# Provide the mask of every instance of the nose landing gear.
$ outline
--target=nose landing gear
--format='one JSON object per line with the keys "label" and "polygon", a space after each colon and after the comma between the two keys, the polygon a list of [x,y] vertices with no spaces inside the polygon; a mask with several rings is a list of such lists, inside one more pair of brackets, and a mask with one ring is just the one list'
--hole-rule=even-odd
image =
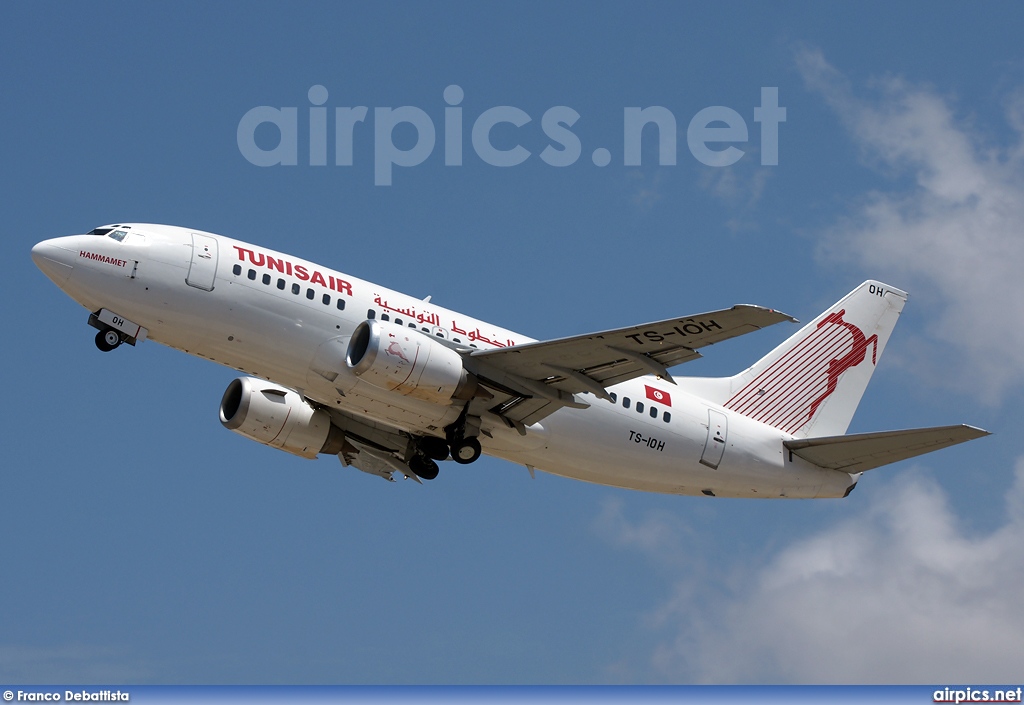
{"label": "nose landing gear", "polygon": [[100,330],[95,337],[95,343],[98,349],[104,352],[109,352],[120,346],[123,341],[121,335],[117,330],[110,329]]}
{"label": "nose landing gear", "polygon": [[88,324],[99,331],[95,338],[95,343],[98,349],[104,352],[112,351],[123,343],[134,346],[148,337],[148,329],[134,323],[117,314],[105,309],[89,314]]}

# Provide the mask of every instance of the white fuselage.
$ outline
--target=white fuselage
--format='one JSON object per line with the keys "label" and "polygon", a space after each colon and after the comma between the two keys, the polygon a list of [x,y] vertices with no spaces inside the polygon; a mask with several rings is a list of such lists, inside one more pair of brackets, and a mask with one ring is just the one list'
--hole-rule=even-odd
{"label": "white fuselage", "polygon": [[[32,251],[40,268],[74,299],[91,311],[108,310],[148,330],[149,339],[296,390],[313,401],[413,434],[434,434],[459,416],[462,407],[455,403],[443,405],[387,391],[355,376],[339,358],[356,326],[369,318],[386,320],[481,350],[532,342],[525,336],[307,261],[222,236],[171,226],[131,224],[123,242],[99,235],[80,235],[42,241]],[[591,406],[585,409],[562,408],[520,434],[496,418],[482,418],[480,440],[485,453],[562,476],[613,486],[665,493],[738,497],[843,497],[856,479],[848,473],[820,468],[790,455],[782,445],[788,434],[690,394],[682,378],[678,386],[646,376],[610,387],[615,403],[587,394],[577,395]],[[651,388],[667,393],[670,405],[659,401]],[[338,373],[333,381],[315,371],[326,368]],[[715,418],[725,418],[721,428],[710,428]]]}

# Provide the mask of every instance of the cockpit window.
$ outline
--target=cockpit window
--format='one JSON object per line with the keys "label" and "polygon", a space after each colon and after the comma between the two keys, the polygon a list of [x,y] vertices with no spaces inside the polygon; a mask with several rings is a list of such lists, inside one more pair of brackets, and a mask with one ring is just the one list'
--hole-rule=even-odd
{"label": "cockpit window", "polygon": [[89,235],[96,235],[101,236],[106,235],[111,232],[114,228],[96,228],[87,233]]}
{"label": "cockpit window", "polygon": [[124,230],[116,230],[108,235],[111,238],[116,240],[120,242],[124,240],[124,238],[129,234]]}

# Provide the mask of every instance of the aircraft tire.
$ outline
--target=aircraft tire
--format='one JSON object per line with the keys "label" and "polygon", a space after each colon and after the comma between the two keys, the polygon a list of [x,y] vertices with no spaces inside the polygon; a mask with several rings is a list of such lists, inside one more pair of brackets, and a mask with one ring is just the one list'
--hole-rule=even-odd
{"label": "aircraft tire", "polygon": [[482,451],[480,442],[474,437],[464,439],[453,445],[451,449],[452,458],[458,463],[463,464],[470,464],[476,461],[480,456]]}
{"label": "aircraft tire", "polygon": [[95,338],[95,343],[98,349],[104,352],[108,352],[117,348],[122,342],[119,334],[111,329],[99,331]]}
{"label": "aircraft tire", "polygon": [[449,456],[449,445],[442,439],[430,436],[424,436],[419,441],[418,445],[424,455],[435,461],[445,461]]}
{"label": "aircraft tire", "polygon": [[439,472],[438,466],[432,459],[417,455],[410,460],[409,466],[416,475],[425,480],[433,480],[438,476]]}

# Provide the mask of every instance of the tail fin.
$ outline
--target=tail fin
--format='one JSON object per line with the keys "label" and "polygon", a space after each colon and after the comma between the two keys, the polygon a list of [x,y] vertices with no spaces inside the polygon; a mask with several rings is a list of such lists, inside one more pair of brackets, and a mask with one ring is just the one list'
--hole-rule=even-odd
{"label": "tail fin", "polygon": [[846,431],[907,298],[907,293],[876,281],[866,281],[747,370],[733,377],[719,380],[693,380],[687,386],[694,392],[727,408],[798,437],[842,435]]}

